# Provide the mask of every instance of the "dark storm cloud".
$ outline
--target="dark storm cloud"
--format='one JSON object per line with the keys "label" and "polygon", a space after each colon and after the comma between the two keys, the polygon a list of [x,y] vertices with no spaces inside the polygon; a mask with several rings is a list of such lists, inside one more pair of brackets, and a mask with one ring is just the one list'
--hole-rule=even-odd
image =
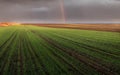
{"label": "dark storm cloud", "polygon": [[105,23],[109,22],[108,23],[110,22],[115,23],[120,22],[120,17],[119,12],[120,14],[120,8],[119,10],[120,6],[120,2],[113,0],[98,0],[100,1],[96,0],[75,0],[71,3],[67,3],[66,10],[68,12],[67,15],[67,20],[70,22],[79,22],[77,23],[82,22],[88,22],[92,23],[91,22],[97,23],[101,22],[100,23],[102,22]]}
{"label": "dark storm cloud", "polygon": [[106,22],[111,22],[115,23],[116,22],[120,22],[120,14],[119,16],[120,10],[120,0],[0,0],[0,21],[9,21],[26,22],[36,22],[53,23],[62,23],[63,21],[63,12],[61,8],[61,3],[59,2],[64,2],[64,9],[65,19],[67,23],[86,23],[91,22],[89,23]]}
{"label": "dark storm cloud", "polygon": [[0,13],[0,17],[1,21],[39,21],[37,22],[44,20],[42,21],[47,21],[49,20],[54,21],[58,20],[59,22],[59,16],[60,18],[59,12],[60,11],[56,9],[58,8],[56,2],[57,4],[56,0],[33,0],[35,1],[31,0],[24,0],[26,1],[18,0],[6,0],[2,1],[2,0],[0,2],[0,9],[1,9]]}

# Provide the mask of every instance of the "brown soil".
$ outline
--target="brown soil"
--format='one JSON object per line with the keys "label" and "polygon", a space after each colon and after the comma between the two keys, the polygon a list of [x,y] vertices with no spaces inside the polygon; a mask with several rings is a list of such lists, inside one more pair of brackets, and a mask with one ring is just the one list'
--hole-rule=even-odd
{"label": "brown soil", "polygon": [[65,28],[78,29],[91,30],[104,31],[109,31],[116,32],[120,32],[120,24],[32,24],[35,25],[44,27],[48,27],[59,28]]}

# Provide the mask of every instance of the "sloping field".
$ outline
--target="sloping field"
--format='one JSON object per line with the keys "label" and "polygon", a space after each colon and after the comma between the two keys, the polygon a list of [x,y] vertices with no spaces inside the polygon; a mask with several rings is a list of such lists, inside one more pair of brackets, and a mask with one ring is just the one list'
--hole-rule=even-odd
{"label": "sloping field", "polygon": [[51,28],[34,26],[18,26],[20,27],[15,26],[12,26],[8,27],[0,27],[0,75],[120,75],[120,33],[114,32],[95,31],[89,30],[84,30],[66,29],[58,28],[60,29],[55,28]]}

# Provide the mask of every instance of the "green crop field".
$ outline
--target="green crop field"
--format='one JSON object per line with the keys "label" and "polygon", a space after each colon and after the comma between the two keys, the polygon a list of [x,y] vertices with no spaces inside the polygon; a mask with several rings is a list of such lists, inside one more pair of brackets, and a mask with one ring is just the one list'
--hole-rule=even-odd
{"label": "green crop field", "polygon": [[120,75],[120,33],[116,32],[95,31],[89,30],[80,30],[72,29],[56,28],[52,28],[33,26],[26,26],[22,25],[24,26],[16,26],[0,27],[0,75]]}

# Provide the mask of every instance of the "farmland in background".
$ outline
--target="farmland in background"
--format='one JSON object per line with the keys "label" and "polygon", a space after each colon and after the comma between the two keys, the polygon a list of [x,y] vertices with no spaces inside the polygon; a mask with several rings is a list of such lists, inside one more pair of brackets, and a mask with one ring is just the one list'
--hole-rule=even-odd
{"label": "farmland in background", "polygon": [[120,33],[118,32],[97,31],[91,30],[86,30],[66,29],[62,27],[60,28],[55,28],[43,27],[28,25],[22,25],[20,26],[16,26],[0,27],[0,75],[120,75]]}
{"label": "farmland in background", "polygon": [[120,32],[120,24],[40,24],[30,23],[26,23],[26,25],[33,25],[45,27],[58,28],[62,28],[75,29],[89,30],[103,31],[107,31],[116,32]]}

